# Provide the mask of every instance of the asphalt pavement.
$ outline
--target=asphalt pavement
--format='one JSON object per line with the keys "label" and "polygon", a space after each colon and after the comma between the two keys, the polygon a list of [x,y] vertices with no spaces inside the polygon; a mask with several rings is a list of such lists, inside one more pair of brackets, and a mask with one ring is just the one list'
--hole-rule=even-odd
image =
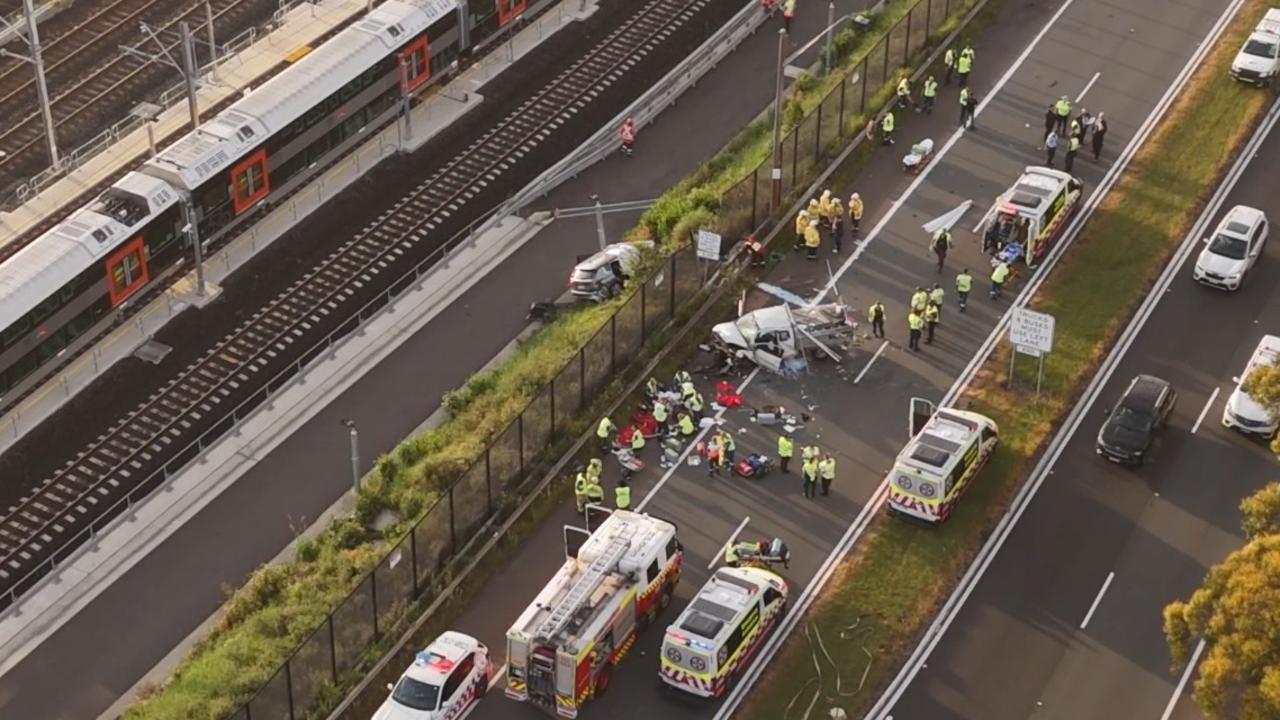
{"label": "asphalt pavement", "polygon": [[[640,497],[660,486],[645,510],[677,522],[687,554],[686,570],[673,607],[685,605],[709,575],[707,567],[739,521],[751,517],[743,535],[749,538],[783,537],[793,549],[794,562],[784,575],[795,590],[803,588],[882,478],[906,438],[907,408],[910,397],[940,398],[959,375],[1006,306],[985,298],[987,265],[978,238],[969,231],[992,198],[1009,185],[1026,165],[1039,163],[1040,118],[1047,103],[1065,92],[1114,119],[1102,163],[1078,160],[1075,170],[1089,189],[1097,186],[1108,166],[1155,105],[1226,2],[1174,6],[1149,0],[1122,8],[1100,2],[1072,2],[1026,58],[1017,55],[1060,4],[1007,5],[1000,23],[977,39],[978,63],[974,85],[985,96],[1002,70],[1016,59],[1021,63],[978,119],[981,130],[965,134],[899,204],[910,177],[902,175],[900,159],[908,143],[928,135],[941,145],[954,129],[955,88],[945,89],[934,117],[905,116],[896,147],[878,152],[856,187],[834,188],[843,198],[856,189],[869,200],[865,229],[883,222],[836,284],[841,297],[860,311],[876,298],[888,305],[889,344],[877,358],[880,343],[866,338],[841,367],[820,365],[797,381],[758,374],[744,392],[749,406],[776,403],[814,415],[797,439],[798,446],[813,441],[835,454],[839,473],[832,498],[803,499],[794,478],[774,475],[759,482],[708,477],[702,467],[682,466],[668,476],[646,470],[633,490]],[[573,519],[567,507],[509,558],[509,564],[478,596],[456,626],[495,648],[501,664],[505,630],[562,561],[560,525]],[[718,704],[686,702],[659,691],[657,675],[660,632],[648,632],[613,676],[611,691],[585,712],[592,716],[614,718],[713,717]],[[967,265],[979,279],[968,314],[959,315],[952,300],[945,313],[937,342],[917,354],[905,350],[904,304],[915,286],[940,280],[953,297],[954,274]],[[979,205],[963,219],[944,273],[936,276],[921,225],[967,199]],[[788,258],[768,280],[807,297],[829,280],[824,265],[796,257]],[[725,414],[731,431],[739,434],[738,452],[774,451],[776,434],[755,425],[737,410]],[[480,704],[472,718],[539,717],[495,691]],[[772,301],[758,291],[748,300],[752,308]],[[848,261],[849,247],[833,260]]]}
{"label": "asphalt pavement", "polygon": [[[1274,478],[1275,460],[1265,443],[1221,426],[1223,405],[1262,335],[1280,333],[1280,246],[1272,238],[1239,293],[1225,293],[1199,285],[1191,278],[1198,247],[1193,251],[1057,461],[1048,478],[919,675],[891,712],[896,720],[948,720],[1162,718],[1182,675],[1173,672],[1161,626],[1161,609],[1174,599],[1187,599],[1211,567],[1241,545],[1239,502]],[[1178,394],[1177,405],[1149,463],[1141,468],[1116,467],[1095,454],[1095,437],[1105,415],[1135,374],[1150,373],[1171,382]],[[1263,209],[1273,220],[1280,215],[1275,164],[1280,158],[1280,133],[1270,134],[1209,227],[1237,203]],[[1189,719],[1202,717],[1188,695],[1181,695],[1168,718]]]}

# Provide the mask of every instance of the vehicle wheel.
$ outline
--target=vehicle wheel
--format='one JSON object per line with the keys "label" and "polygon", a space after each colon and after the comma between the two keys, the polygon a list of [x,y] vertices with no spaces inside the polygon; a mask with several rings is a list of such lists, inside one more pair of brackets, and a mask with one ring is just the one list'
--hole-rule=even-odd
{"label": "vehicle wheel", "polygon": [[595,683],[594,694],[598,697],[604,695],[607,691],[610,685],[613,665],[607,663],[596,676]]}
{"label": "vehicle wheel", "polygon": [[659,612],[664,611],[671,605],[672,589],[670,585],[665,585],[661,593],[658,604],[659,608]]}

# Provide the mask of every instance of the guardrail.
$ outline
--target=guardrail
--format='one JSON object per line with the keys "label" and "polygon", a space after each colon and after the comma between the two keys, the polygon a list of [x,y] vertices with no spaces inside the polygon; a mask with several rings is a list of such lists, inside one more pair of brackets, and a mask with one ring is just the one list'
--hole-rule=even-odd
{"label": "guardrail", "polygon": [[[11,205],[15,202],[20,205],[38,194],[52,184],[119,142],[123,137],[142,127],[146,122],[136,117],[130,116],[117,122],[71,151],[60,156],[58,163],[37,173],[14,189]],[[200,66],[198,85],[206,85],[206,77],[215,78],[218,68],[236,59],[238,54],[253,45],[260,37],[279,28],[292,10],[302,5],[311,5],[314,11],[317,3],[310,0],[280,0],[279,6],[268,21],[247,29],[227,42],[219,44],[213,58]],[[186,100],[186,82],[179,82],[161,92],[156,102],[166,110]],[[196,52],[208,45],[196,41]]]}

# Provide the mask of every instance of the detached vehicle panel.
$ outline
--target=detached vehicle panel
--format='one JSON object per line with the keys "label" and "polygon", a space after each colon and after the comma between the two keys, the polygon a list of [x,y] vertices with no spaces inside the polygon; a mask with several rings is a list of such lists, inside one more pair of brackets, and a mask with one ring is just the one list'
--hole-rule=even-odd
{"label": "detached vehicle panel", "polygon": [[1146,459],[1153,443],[1156,432],[1165,426],[1176,402],[1176,393],[1168,382],[1152,375],[1138,375],[1131,382],[1117,403],[1108,413],[1108,418],[1099,431],[1095,451],[1103,457],[1114,462],[1129,464],[1142,464]]}

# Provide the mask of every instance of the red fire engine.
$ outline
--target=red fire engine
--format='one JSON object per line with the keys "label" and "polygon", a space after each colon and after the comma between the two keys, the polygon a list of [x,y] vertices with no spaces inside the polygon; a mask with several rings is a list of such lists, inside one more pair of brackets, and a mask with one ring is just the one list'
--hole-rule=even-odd
{"label": "red fire engine", "polygon": [[[683,552],[672,523],[640,513],[617,509],[592,533],[566,526],[566,562],[507,632],[508,679],[507,696],[515,700],[528,701],[560,717],[575,718],[583,704],[609,687],[613,668],[631,649],[638,630],[653,623],[660,612],[668,606],[680,574]],[[587,537],[574,551],[572,538],[576,533]]]}

